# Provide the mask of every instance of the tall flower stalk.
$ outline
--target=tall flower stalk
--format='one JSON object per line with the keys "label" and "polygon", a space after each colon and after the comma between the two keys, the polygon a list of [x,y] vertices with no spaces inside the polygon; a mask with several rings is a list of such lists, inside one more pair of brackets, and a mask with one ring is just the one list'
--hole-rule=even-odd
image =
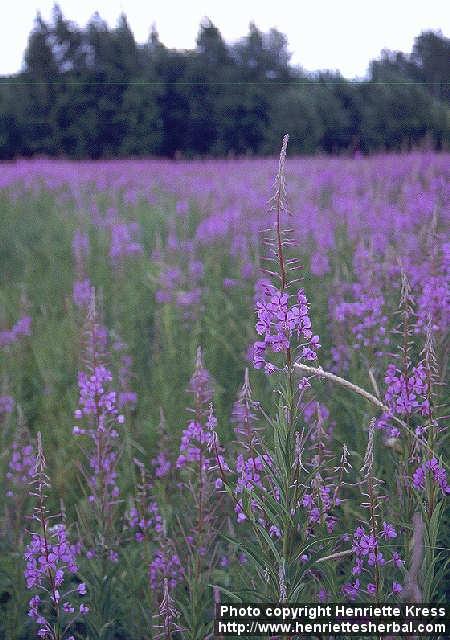
{"label": "tall flower stalk", "polygon": [[73,428],[74,435],[88,438],[88,447],[85,451],[88,464],[83,471],[89,491],[88,500],[96,520],[97,534],[94,551],[109,555],[110,559],[114,559],[115,555],[114,523],[116,507],[120,493],[117,481],[117,474],[119,429],[124,422],[124,417],[118,409],[116,392],[110,389],[113,378],[111,370],[106,366],[106,345],[107,333],[105,329],[98,321],[95,305],[95,294],[92,290],[86,330],[86,369],[78,373],[79,405],[75,413],[75,418],[78,424]]}
{"label": "tall flower stalk", "polygon": [[86,615],[90,608],[83,602],[77,606],[74,601],[87,593],[86,585],[81,582],[74,582],[70,578],[78,573],[77,561],[78,547],[69,543],[65,525],[52,523],[58,516],[51,515],[47,506],[47,492],[50,488],[50,482],[46,470],[46,463],[42,445],[41,434],[38,432],[35,473],[32,481],[33,489],[30,494],[37,500],[32,518],[37,524],[38,531],[31,532],[31,540],[25,550],[24,557],[26,562],[25,575],[27,588],[33,591],[34,595],[29,602],[29,615],[38,626],[37,636],[50,640],[74,640],[74,636],[68,634],[80,615]]}
{"label": "tall flower stalk", "polygon": [[213,608],[213,592],[210,586],[211,574],[215,567],[217,560],[216,546],[217,542],[216,513],[220,503],[217,499],[215,490],[213,456],[218,449],[216,428],[217,424],[212,405],[213,394],[212,381],[209,371],[204,366],[202,350],[198,347],[194,371],[187,390],[194,400],[190,410],[193,415],[182,435],[179,454],[176,463],[182,481],[181,485],[191,506],[192,516],[186,515],[183,523],[179,520],[178,527],[184,546],[185,565],[184,572],[187,589],[186,598],[179,604],[183,614],[183,622],[192,640],[200,640],[208,634],[210,623],[205,621],[210,617],[204,613]]}
{"label": "tall flower stalk", "polygon": [[[269,253],[266,259],[270,266],[264,271],[269,278],[261,282],[260,293],[256,301],[257,321],[256,330],[261,338],[253,344],[253,365],[275,379],[275,390],[277,397],[277,410],[275,418],[265,417],[270,427],[269,437],[260,436],[253,427],[254,415],[260,409],[252,400],[247,376],[238,403],[238,445],[245,448],[245,453],[238,456],[236,484],[229,478],[221,478],[234,501],[239,522],[246,522],[252,530],[256,545],[246,541],[239,543],[245,553],[255,561],[260,584],[259,594],[264,592],[268,598],[285,601],[298,597],[309,558],[305,550],[311,543],[302,521],[302,500],[312,473],[304,465],[302,458],[307,437],[299,422],[301,402],[309,383],[306,379],[299,385],[295,378],[295,364],[298,360],[315,361],[319,347],[319,337],[312,332],[308,301],[303,289],[298,289],[296,273],[300,267],[299,260],[288,255],[294,245],[292,229],[286,228],[284,218],[288,215],[285,170],[288,135],[283,140],[274,188],[274,194],[269,203],[269,211],[273,221],[264,241]],[[218,466],[223,473],[223,467],[218,459]]]}
{"label": "tall flower stalk", "polygon": [[120,539],[120,491],[118,483],[118,473],[120,429],[124,422],[124,417],[118,407],[118,396],[112,388],[113,376],[108,366],[107,341],[109,332],[98,320],[95,292],[92,288],[85,331],[85,367],[78,373],[79,401],[74,415],[76,422],[73,431],[74,436],[81,439],[85,462],[79,466],[84,482],[83,490],[86,494],[86,501],[78,511],[81,538],[87,561],[84,565],[85,572],[95,591],[96,597],[92,602],[90,623],[95,634],[104,625],[110,626],[115,614],[115,606],[111,594],[113,579],[119,559]]}

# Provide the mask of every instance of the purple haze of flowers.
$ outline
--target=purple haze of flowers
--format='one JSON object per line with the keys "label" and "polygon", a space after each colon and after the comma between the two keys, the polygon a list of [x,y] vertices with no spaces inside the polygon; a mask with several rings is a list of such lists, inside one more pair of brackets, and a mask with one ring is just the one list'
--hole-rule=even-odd
{"label": "purple haze of flowers", "polygon": [[87,308],[91,297],[92,286],[89,277],[84,279],[74,281],[73,286],[73,298],[74,304],[80,308]]}
{"label": "purple haze of flowers", "polygon": [[309,361],[317,359],[317,350],[320,346],[318,336],[313,334],[311,330],[311,323],[308,313],[308,302],[303,290],[298,290],[295,304],[290,304],[288,293],[282,292],[271,285],[266,287],[263,294],[256,303],[258,321],[256,325],[256,332],[265,339],[255,342],[253,346],[253,359],[254,367],[258,369],[264,368],[267,374],[273,373],[278,368],[267,359],[268,354],[285,353],[294,347],[293,340],[296,339],[300,344],[301,349],[300,357]]}
{"label": "purple haze of flowers", "polygon": [[31,330],[32,320],[30,316],[26,315],[20,318],[10,330],[0,331],[0,348],[8,346],[16,342],[23,337],[27,337],[31,335]]}
{"label": "purple haze of flowers", "polygon": [[447,481],[447,474],[445,468],[441,466],[437,458],[434,457],[422,463],[415,471],[413,475],[413,485],[415,489],[424,490],[427,472],[429,472],[434,482],[441,490],[444,495],[450,494],[450,486]]}
{"label": "purple haze of flowers", "polygon": [[168,238],[172,240],[172,245],[168,240],[169,262],[182,261],[187,253],[187,264],[166,264],[159,258],[161,263],[159,280],[160,288],[156,292],[156,302],[161,303],[175,303],[182,311],[183,318],[188,319],[196,318],[201,305],[203,291],[202,284],[205,270],[203,262],[196,258],[193,247],[189,241],[180,242],[174,234],[170,234]]}
{"label": "purple haze of flowers", "polygon": [[116,264],[125,257],[130,256],[143,255],[143,247],[140,243],[136,241],[135,237],[139,230],[139,225],[136,223],[121,223],[117,222],[111,225],[111,242],[109,255],[114,264]]}
{"label": "purple haze of flowers", "polygon": [[389,340],[386,335],[387,316],[383,313],[384,298],[380,293],[370,292],[355,292],[359,299],[357,302],[342,302],[335,307],[334,314],[334,320],[340,323],[348,323],[354,338],[353,349],[360,349],[369,347],[373,349],[377,349],[382,348],[389,344]]}
{"label": "purple haze of flowers", "polygon": [[17,442],[13,442],[12,449],[13,449],[6,476],[9,486],[6,495],[10,497],[14,496],[16,490],[23,489],[28,486],[35,474],[36,460],[36,456],[32,445],[20,446]]}
{"label": "purple haze of flowers", "polygon": [[158,536],[163,533],[163,521],[159,511],[157,503],[154,501],[150,501],[144,513],[140,513],[137,507],[133,506],[128,513],[127,517],[130,528],[135,530],[135,538],[138,542],[142,542],[145,538],[146,532],[153,530],[156,534]]}
{"label": "purple haze of flowers", "polygon": [[15,404],[14,398],[13,397],[8,395],[3,395],[5,396],[0,396],[0,416],[7,414],[9,414],[13,412]]}
{"label": "purple haze of flowers", "polygon": [[422,291],[417,301],[417,321],[416,332],[422,331],[425,332],[430,317],[432,330],[444,334],[448,329],[450,314],[450,301],[447,276],[428,276],[422,284]]}
{"label": "purple haze of flowers", "polygon": [[172,463],[168,458],[166,453],[164,451],[160,451],[155,458],[153,458],[151,462],[155,470],[155,474],[157,478],[161,478],[167,476],[170,471],[172,467]]}

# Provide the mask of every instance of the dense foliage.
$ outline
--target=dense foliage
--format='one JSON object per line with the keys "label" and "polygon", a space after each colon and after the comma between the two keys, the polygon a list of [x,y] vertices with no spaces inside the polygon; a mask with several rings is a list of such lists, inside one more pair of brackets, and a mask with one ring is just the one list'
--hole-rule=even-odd
{"label": "dense foliage", "polygon": [[0,212],[4,237],[0,259],[0,436],[1,440],[0,639],[21,640],[35,637],[84,640],[205,639],[211,635],[214,601],[337,602],[439,602],[448,591],[448,482],[444,428],[449,249],[446,227],[449,155],[432,152],[359,158],[286,159],[286,138],[273,190],[274,160],[64,162],[38,159],[5,165],[0,178]]}
{"label": "dense foliage", "polygon": [[385,51],[380,60],[371,62],[368,80],[360,82],[348,81],[338,74],[327,72],[308,74],[290,64],[286,37],[274,28],[263,34],[252,23],[247,36],[233,44],[225,43],[217,29],[208,19],[201,24],[195,49],[183,51],[167,49],[160,41],[154,28],[146,45],[137,44],[124,15],[112,30],[96,14],[84,29],[65,19],[57,6],[49,24],[38,16],[27,47],[23,72],[0,80],[0,158],[7,159],[19,156],[43,155],[76,158],[102,158],[151,155],[171,157],[181,155],[187,157],[257,154],[272,154],[288,122],[291,133],[291,148],[294,153],[333,153],[409,149],[418,145],[440,149],[448,144],[448,87],[450,51],[449,40],[439,33],[425,32],[417,36],[411,55]]}

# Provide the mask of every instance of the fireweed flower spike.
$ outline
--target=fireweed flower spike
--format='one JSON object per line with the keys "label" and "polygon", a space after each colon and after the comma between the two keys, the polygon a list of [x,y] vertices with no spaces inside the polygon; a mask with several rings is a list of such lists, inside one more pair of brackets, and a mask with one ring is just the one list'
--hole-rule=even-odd
{"label": "fireweed flower spike", "polygon": [[[310,546],[312,542],[305,539],[313,534],[306,531],[302,508],[307,500],[305,481],[302,476],[310,473],[311,464],[303,459],[305,451],[305,430],[298,424],[302,397],[310,385],[306,379],[301,385],[295,384],[293,376],[295,361],[315,361],[320,347],[319,337],[313,334],[308,301],[304,290],[293,286],[299,281],[294,276],[300,266],[297,258],[288,256],[294,246],[293,229],[285,228],[283,218],[288,215],[285,174],[286,155],[288,136],[284,136],[270,209],[274,222],[265,240],[269,253],[266,259],[275,265],[264,272],[269,278],[260,283],[256,304],[257,319],[256,331],[263,338],[253,344],[253,361],[255,369],[264,369],[267,375],[277,373],[275,380],[278,399],[277,416],[273,419],[266,416],[273,430],[273,447],[267,447],[261,440],[251,447],[246,443],[247,453],[238,455],[237,464],[238,478],[234,494],[240,498],[235,508],[239,522],[248,521],[260,546],[261,561],[256,568],[267,596],[288,601],[292,593],[298,594],[304,572],[310,570],[302,567],[309,562],[310,554],[299,550],[299,540]],[[333,495],[330,487],[319,488],[320,481],[316,488],[322,500],[330,494],[330,509]],[[317,481],[326,465],[325,459],[323,467],[315,472]],[[331,530],[334,525],[334,517],[323,514],[328,517]],[[273,540],[268,547],[264,541],[268,539]]]}
{"label": "fireweed flower spike", "polygon": [[[344,584],[342,588],[342,593],[351,600],[355,600],[361,592],[380,601],[382,594],[383,577],[382,573],[389,564],[395,568],[401,568],[402,562],[399,554],[395,551],[391,553],[391,559],[387,560],[381,550],[382,543],[397,538],[397,531],[391,523],[384,521],[380,527],[379,519],[382,502],[385,498],[379,491],[382,482],[374,475],[374,459],[375,419],[369,424],[368,443],[361,472],[362,479],[360,484],[363,497],[368,500],[360,505],[368,511],[368,519],[356,528],[353,535],[352,546],[354,565],[352,569],[352,577],[355,581]],[[401,585],[394,581],[391,592],[395,595],[401,592]],[[364,583],[367,578],[367,583],[364,588]]]}
{"label": "fireweed flower spike", "polygon": [[114,532],[114,512],[119,496],[119,488],[117,482],[117,466],[119,454],[118,447],[119,431],[124,422],[124,417],[118,409],[116,392],[109,389],[113,379],[112,373],[106,365],[106,348],[107,330],[98,322],[95,304],[95,293],[92,289],[86,329],[86,369],[78,373],[79,399],[79,406],[75,413],[76,424],[73,428],[73,434],[78,437],[88,437],[89,446],[86,450],[88,465],[84,473],[90,493],[88,498],[97,522],[98,541],[109,558],[114,561],[116,556],[110,545],[115,545]]}
{"label": "fireweed flower spike", "polygon": [[35,498],[36,504],[32,518],[37,524],[39,530],[31,533],[31,539],[24,552],[26,566],[24,574],[27,588],[35,593],[30,600],[28,614],[38,626],[37,636],[51,640],[70,640],[67,634],[79,617],[89,613],[89,607],[78,599],[87,593],[86,583],[73,583],[73,577],[78,571],[77,561],[78,547],[69,543],[65,524],[51,524],[56,517],[50,515],[46,504],[47,498],[46,491],[50,489],[50,482],[46,472],[46,465],[40,433],[38,433],[36,462],[30,495]]}
{"label": "fireweed flower spike", "polygon": [[190,615],[184,621],[192,637],[199,637],[203,606],[205,601],[212,600],[212,590],[209,586],[212,572],[215,568],[218,560],[214,550],[217,543],[216,512],[220,504],[217,492],[217,470],[214,463],[215,457],[224,468],[226,464],[221,454],[216,429],[217,421],[212,408],[213,389],[210,373],[204,366],[202,350],[199,346],[197,350],[194,372],[189,383],[188,390],[194,400],[190,410],[193,416],[183,433],[180,444],[180,452],[176,464],[180,474],[186,502],[191,505],[190,513],[186,515],[183,523],[179,523],[180,531],[176,539],[185,541],[185,557],[184,574]]}
{"label": "fireweed flower spike", "polygon": [[286,250],[293,245],[292,230],[283,227],[282,217],[288,215],[285,173],[286,155],[288,138],[287,134],[283,139],[277,175],[275,179],[275,191],[270,203],[270,211],[274,216],[274,225],[265,241],[270,253],[266,260],[276,263],[276,270],[264,270],[276,283],[268,282],[256,303],[257,318],[256,331],[264,339],[253,343],[253,366],[258,369],[263,368],[268,375],[274,373],[279,367],[267,358],[272,354],[284,353],[285,361],[289,371],[292,367],[295,350],[300,350],[299,357],[308,360],[315,360],[317,349],[320,348],[319,337],[312,332],[307,299],[303,289],[298,289],[293,302],[288,289],[296,282],[289,280],[290,274],[300,268],[298,259],[286,257]]}

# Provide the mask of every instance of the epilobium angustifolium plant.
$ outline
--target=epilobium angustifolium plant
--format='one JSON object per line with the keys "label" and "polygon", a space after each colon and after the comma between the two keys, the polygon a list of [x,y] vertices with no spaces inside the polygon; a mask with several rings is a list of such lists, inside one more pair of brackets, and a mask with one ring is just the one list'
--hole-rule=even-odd
{"label": "epilobium angustifolium plant", "polygon": [[[0,499],[0,636],[13,640],[36,637],[83,640],[204,640],[211,637],[215,603],[233,601],[333,602],[438,602],[448,586],[447,558],[449,474],[445,453],[445,366],[447,356],[449,245],[445,230],[448,154],[415,153],[367,158],[287,158],[288,137],[284,137],[271,200],[266,202],[274,167],[272,158],[205,161],[20,162],[2,167],[0,194],[6,251],[0,253],[4,285],[0,281],[0,469],[5,480]],[[47,462],[34,443],[37,432],[43,432]]]}
{"label": "epilobium angustifolium plant", "polygon": [[37,637],[52,640],[75,640],[71,631],[78,617],[86,615],[89,611],[89,606],[81,598],[87,594],[86,583],[73,580],[78,571],[77,558],[79,551],[78,546],[70,543],[65,523],[57,522],[61,517],[51,515],[47,506],[47,496],[46,491],[50,489],[49,479],[46,473],[46,463],[42,445],[41,434],[38,433],[37,452],[33,477],[31,495],[36,500],[32,518],[35,524],[30,532],[30,540],[24,550],[26,587],[32,594],[29,604],[28,616],[38,625]]}

